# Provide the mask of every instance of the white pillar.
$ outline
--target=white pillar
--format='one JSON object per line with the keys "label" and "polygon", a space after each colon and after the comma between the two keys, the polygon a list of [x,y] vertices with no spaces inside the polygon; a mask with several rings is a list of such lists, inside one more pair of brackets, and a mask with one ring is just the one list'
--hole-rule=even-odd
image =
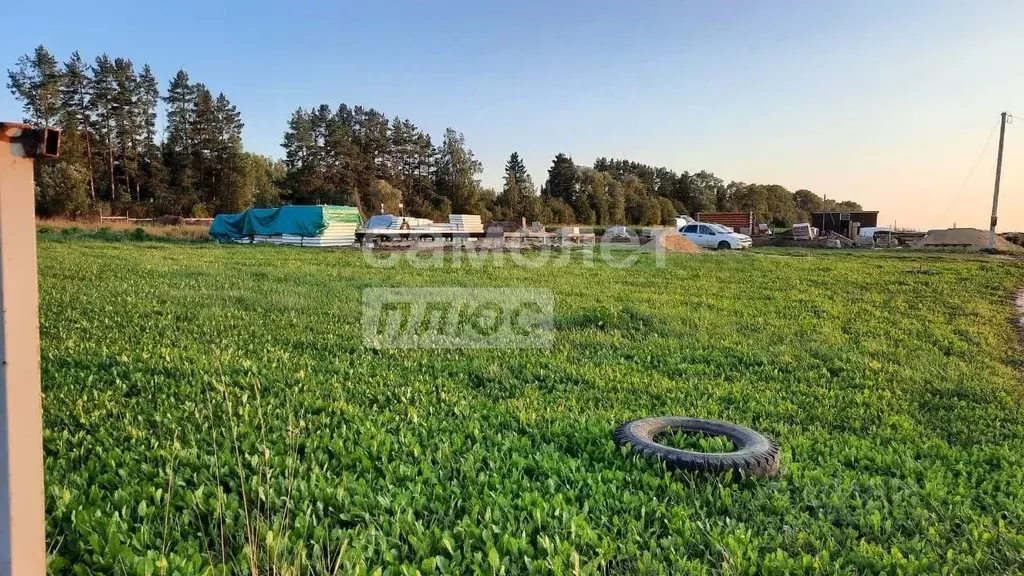
{"label": "white pillar", "polygon": [[27,150],[20,142],[31,130],[22,124],[0,123],[0,576],[44,575],[46,567],[40,365],[33,160],[34,149]]}

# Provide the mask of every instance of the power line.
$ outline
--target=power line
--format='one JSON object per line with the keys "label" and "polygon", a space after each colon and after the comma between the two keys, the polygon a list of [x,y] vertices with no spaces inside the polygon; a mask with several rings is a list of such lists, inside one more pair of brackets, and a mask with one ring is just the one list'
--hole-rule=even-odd
{"label": "power line", "polygon": [[970,172],[960,188],[945,210],[940,216],[940,220],[944,218],[959,199],[966,188],[982,160],[991,142],[996,129],[1001,122],[997,121],[993,125],[987,138],[982,150]]}

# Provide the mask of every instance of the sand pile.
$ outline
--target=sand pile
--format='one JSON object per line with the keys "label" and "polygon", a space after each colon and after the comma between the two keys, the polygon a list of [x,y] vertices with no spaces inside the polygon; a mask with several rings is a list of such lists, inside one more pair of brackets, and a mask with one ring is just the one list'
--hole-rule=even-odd
{"label": "sand pile", "polygon": [[[989,242],[989,232],[972,228],[954,228],[956,229],[938,230],[930,231],[917,245],[924,248],[939,248],[943,247],[956,248],[963,248],[971,250],[979,250],[988,248]],[[995,246],[997,250],[1008,251],[1021,251],[1020,247],[1002,238],[997,235]]]}
{"label": "sand pile", "polygon": [[695,244],[677,231],[673,230],[669,230],[657,234],[653,239],[640,249],[652,252],[657,250],[659,246],[666,252],[673,253],[700,253],[700,248]]}

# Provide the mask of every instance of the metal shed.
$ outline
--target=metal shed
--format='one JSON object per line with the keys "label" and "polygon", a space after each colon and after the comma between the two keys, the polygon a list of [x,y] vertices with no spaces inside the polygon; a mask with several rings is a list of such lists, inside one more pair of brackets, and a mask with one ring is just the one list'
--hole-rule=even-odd
{"label": "metal shed", "polygon": [[876,227],[878,220],[878,211],[823,211],[821,212],[813,212],[811,216],[811,225],[819,230],[822,235],[833,232],[852,239],[860,228],[871,227]]}

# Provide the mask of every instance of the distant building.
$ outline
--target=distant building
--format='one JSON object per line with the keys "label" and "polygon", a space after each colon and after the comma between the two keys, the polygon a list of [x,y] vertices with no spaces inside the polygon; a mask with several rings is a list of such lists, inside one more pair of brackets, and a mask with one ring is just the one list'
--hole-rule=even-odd
{"label": "distant building", "polygon": [[852,239],[856,237],[858,229],[878,226],[878,211],[825,211],[821,212],[813,212],[811,216],[811,225],[819,229],[821,236],[833,232]]}

